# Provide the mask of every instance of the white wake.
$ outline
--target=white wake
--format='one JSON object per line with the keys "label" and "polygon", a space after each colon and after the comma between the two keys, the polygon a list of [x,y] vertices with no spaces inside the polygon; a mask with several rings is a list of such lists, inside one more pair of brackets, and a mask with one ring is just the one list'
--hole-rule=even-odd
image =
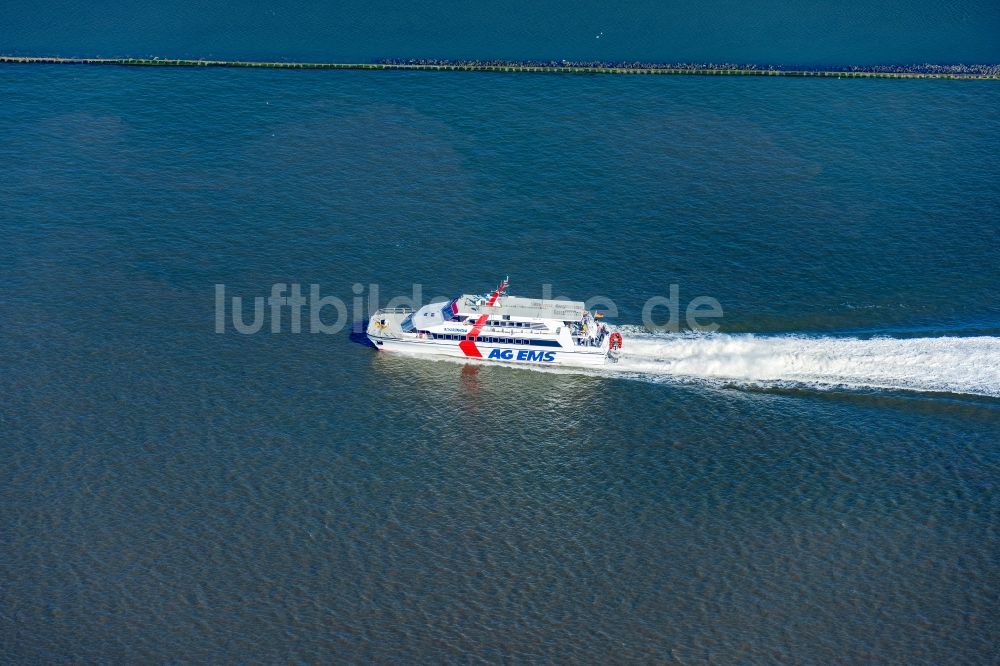
{"label": "white wake", "polygon": [[1000,397],[1000,337],[850,338],[791,335],[760,336],[749,334],[651,334],[640,327],[619,327],[624,336],[623,355],[613,371],[670,379],[689,379],[762,386],[846,387],[856,389],[893,389],[971,394]]}

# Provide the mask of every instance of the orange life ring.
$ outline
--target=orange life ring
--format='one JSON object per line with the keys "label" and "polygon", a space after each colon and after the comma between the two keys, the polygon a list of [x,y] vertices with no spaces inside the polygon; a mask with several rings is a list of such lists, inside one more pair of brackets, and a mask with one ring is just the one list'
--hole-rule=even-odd
{"label": "orange life ring", "polygon": [[613,350],[617,350],[622,348],[623,340],[622,335],[618,332],[613,332],[610,337],[609,342],[609,349]]}

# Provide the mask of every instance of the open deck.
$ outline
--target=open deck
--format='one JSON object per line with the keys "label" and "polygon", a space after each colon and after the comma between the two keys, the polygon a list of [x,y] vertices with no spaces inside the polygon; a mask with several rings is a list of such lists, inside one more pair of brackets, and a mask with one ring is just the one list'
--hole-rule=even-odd
{"label": "open deck", "polygon": [[487,299],[481,295],[463,294],[458,301],[459,312],[469,312],[499,316],[507,315],[513,317],[548,319],[571,321],[578,321],[583,318],[586,311],[584,303],[579,301],[536,299],[511,296],[500,296],[494,306],[486,306]]}

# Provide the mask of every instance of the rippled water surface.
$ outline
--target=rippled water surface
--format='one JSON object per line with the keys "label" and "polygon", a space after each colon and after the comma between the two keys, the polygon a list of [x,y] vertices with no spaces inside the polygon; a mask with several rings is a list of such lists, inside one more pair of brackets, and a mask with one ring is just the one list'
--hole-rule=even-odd
{"label": "rippled water surface", "polygon": [[[1000,87],[993,82],[782,80],[338,72],[210,71],[8,66],[0,68],[0,278],[0,660],[13,663],[336,662],[558,661],[572,663],[985,663],[996,660],[1000,449],[1000,268]],[[344,331],[334,335],[214,333],[214,284],[245,300],[268,295],[273,282],[313,284],[351,304],[353,284],[379,284],[382,302],[420,282],[424,297],[490,289],[507,272],[518,295],[610,296],[633,343],[617,370],[590,374],[543,372],[379,355]],[[638,333],[645,299],[668,293],[678,283],[682,307],[697,295],[713,295],[726,311],[716,335]]]}
{"label": "rippled water surface", "polygon": [[452,0],[426,0],[421,3],[374,3],[355,0],[331,0],[320,3],[273,0],[240,4],[182,1],[172,3],[64,0],[58,3],[36,4],[14,1],[5,9],[0,51],[39,55],[192,57],[366,62],[379,58],[474,58],[736,62],[819,65],[890,63],[1000,63],[1000,5],[990,0],[899,0],[819,2],[705,0],[695,3],[672,0],[638,0],[625,4],[575,0],[553,0],[543,3],[521,0],[498,3],[471,3]]}

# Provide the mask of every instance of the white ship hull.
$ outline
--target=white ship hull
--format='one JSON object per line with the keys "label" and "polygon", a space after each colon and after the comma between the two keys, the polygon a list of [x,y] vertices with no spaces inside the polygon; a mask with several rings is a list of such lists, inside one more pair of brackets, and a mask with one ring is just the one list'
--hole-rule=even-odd
{"label": "white ship hull", "polygon": [[598,321],[600,315],[588,312],[582,302],[520,298],[503,295],[507,285],[506,279],[492,295],[482,296],[466,294],[449,301],[429,304],[414,312],[407,308],[380,309],[371,316],[366,333],[368,338],[378,350],[421,355],[453,357],[466,360],[521,365],[593,367],[614,361],[620,353],[623,337]]}
{"label": "white ship hull", "polygon": [[606,349],[594,348],[584,351],[565,350],[561,349],[549,350],[540,350],[535,348],[479,343],[477,346],[483,357],[470,357],[459,348],[457,343],[436,341],[391,339],[367,336],[380,351],[397,352],[408,354],[458,358],[464,360],[521,365],[550,366],[594,367],[603,366],[608,361]]}

